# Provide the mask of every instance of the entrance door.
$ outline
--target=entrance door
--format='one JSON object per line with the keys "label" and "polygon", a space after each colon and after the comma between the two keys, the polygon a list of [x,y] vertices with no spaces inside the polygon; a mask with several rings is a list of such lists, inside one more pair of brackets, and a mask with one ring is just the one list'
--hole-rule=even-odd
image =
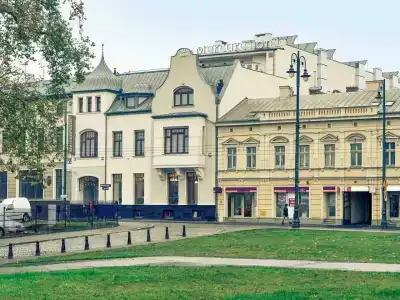
{"label": "entrance door", "polygon": [[368,192],[345,192],[343,200],[344,216],[343,223],[345,225],[371,225],[372,215],[372,195]]}
{"label": "entrance door", "polygon": [[229,194],[228,195],[228,217],[253,217],[253,212],[255,204],[255,193],[231,193]]}
{"label": "entrance door", "polygon": [[83,202],[84,204],[88,204],[90,200],[91,200],[96,203],[98,202],[98,194],[99,182],[97,177],[87,176],[85,177],[81,177],[79,180],[79,190],[83,192]]}

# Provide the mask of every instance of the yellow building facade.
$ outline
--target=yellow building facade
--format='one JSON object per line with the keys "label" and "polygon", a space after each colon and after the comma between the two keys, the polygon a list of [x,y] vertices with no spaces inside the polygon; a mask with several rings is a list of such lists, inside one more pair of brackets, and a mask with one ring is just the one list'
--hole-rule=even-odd
{"label": "yellow building facade", "polygon": [[[382,109],[376,98],[377,92],[376,87],[371,90],[341,93],[300,96],[300,198],[299,209],[302,224],[322,224],[337,225],[356,224],[379,225],[381,219],[382,199],[381,195],[382,181]],[[219,158],[218,163],[219,185],[222,189],[218,201],[219,220],[282,223],[283,208],[287,203],[291,218],[294,208],[295,109],[296,100],[289,87],[281,87],[281,97],[273,99],[245,99],[219,120]],[[395,225],[400,219],[399,211],[400,183],[399,171],[400,161],[400,90],[387,90],[387,114],[386,143],[387,183],[385,201],[389,223]]]}

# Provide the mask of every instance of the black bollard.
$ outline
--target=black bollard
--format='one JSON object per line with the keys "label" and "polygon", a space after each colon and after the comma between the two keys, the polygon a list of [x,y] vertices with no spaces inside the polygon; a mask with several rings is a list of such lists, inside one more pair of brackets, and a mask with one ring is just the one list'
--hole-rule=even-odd
{"label": "black bollard", "polygon": [[89,250],[89,240],[87,236],[85,236],[85,249],[83,250]]}
{"label": "black bollard", "polygon": [[186,231],[186,227],[184,224],[183,227],[182,237],[186,237],[187,236]]}
{"label": "black bollard", "polygon": [[36,241],[36,249],[35,256],[40,256],[41,255],[40,250],[40,242],[38,241]]}
{"label": "black bollard", "polygon": [[147,229],[147,242],[151,242],[151,240],[150,229]]}
{"label": "black bollard", "polygon": [[10,242],[9,247],[8,254],[8,258],[9,260],[13,259],[13,246]]}
{"label": "black bollard", "polygon": [[66,251],[65,239],[62,239],[61,252],[61,253],[65,253]]}
{"label": "black bollard", "polygon": [[166,228],[165,235],[165,239],[168,240],[169,240],[169,230],[167,226]]}
{"label": "black bollard", "polygon": [[107,246],[105,247],[110,248],[111,248],[111,241],[110,234],[107,234]]}
{"label": "black bollard", "polygon": [[132,232],[128,231],[128,236],[127,245],[131,245],[132,244],[131,239],[131,233]]}

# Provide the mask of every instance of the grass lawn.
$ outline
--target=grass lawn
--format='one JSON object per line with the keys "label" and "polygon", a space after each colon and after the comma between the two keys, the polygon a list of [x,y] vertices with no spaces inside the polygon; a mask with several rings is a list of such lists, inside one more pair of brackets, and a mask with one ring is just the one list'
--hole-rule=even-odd
{"label": "grass lawn", "polygon": [[0,299],[7,299],[179,299],[256,299],[260,300],[277,299],[293,300],[298,299],[319,299],[323,300],[338,299],[400,299],[400,274],[387,274],[329,271],[292,270],[269,268],[244,268],[222,267],[215,268],[165,267],[127,267],[45,273],[28,273],[13,275],[0,275]]}
{"label": "grass lawn", "polygon": [[97,259],[120,258],[151,256],[202,256],[244,258],[298,259],[307,260],[340,261],[367,262],[394,263],[400,263],[400,235],[396,233],[383,233],[303,230],[297,231],[291,230],[249,230],[222,234],[211,236],[201,237],[148,245],[139,245],[134,247],[114,249],[93,252],[70,254],[59,256],[42,257],[35,259],[13,263],[13,266],[44,263],[55,263],[63,261]]}

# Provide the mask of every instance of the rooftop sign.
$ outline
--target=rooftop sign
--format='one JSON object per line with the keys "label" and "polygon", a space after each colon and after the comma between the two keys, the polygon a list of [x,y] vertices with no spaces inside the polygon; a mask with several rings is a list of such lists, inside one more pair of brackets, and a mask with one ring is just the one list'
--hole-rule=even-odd
{"label": "rooftop sign", "polygon": [[211,46],[203,46],[197,48],[197,55],[209,55],[225,53],[245,52],[259,50],[264,50],[280,48],[284,47],[284,40],[280,39],[271,39],[273,40],[258,41],[254,40],[246,41],[240,43],[222,44],[215,45]]}

